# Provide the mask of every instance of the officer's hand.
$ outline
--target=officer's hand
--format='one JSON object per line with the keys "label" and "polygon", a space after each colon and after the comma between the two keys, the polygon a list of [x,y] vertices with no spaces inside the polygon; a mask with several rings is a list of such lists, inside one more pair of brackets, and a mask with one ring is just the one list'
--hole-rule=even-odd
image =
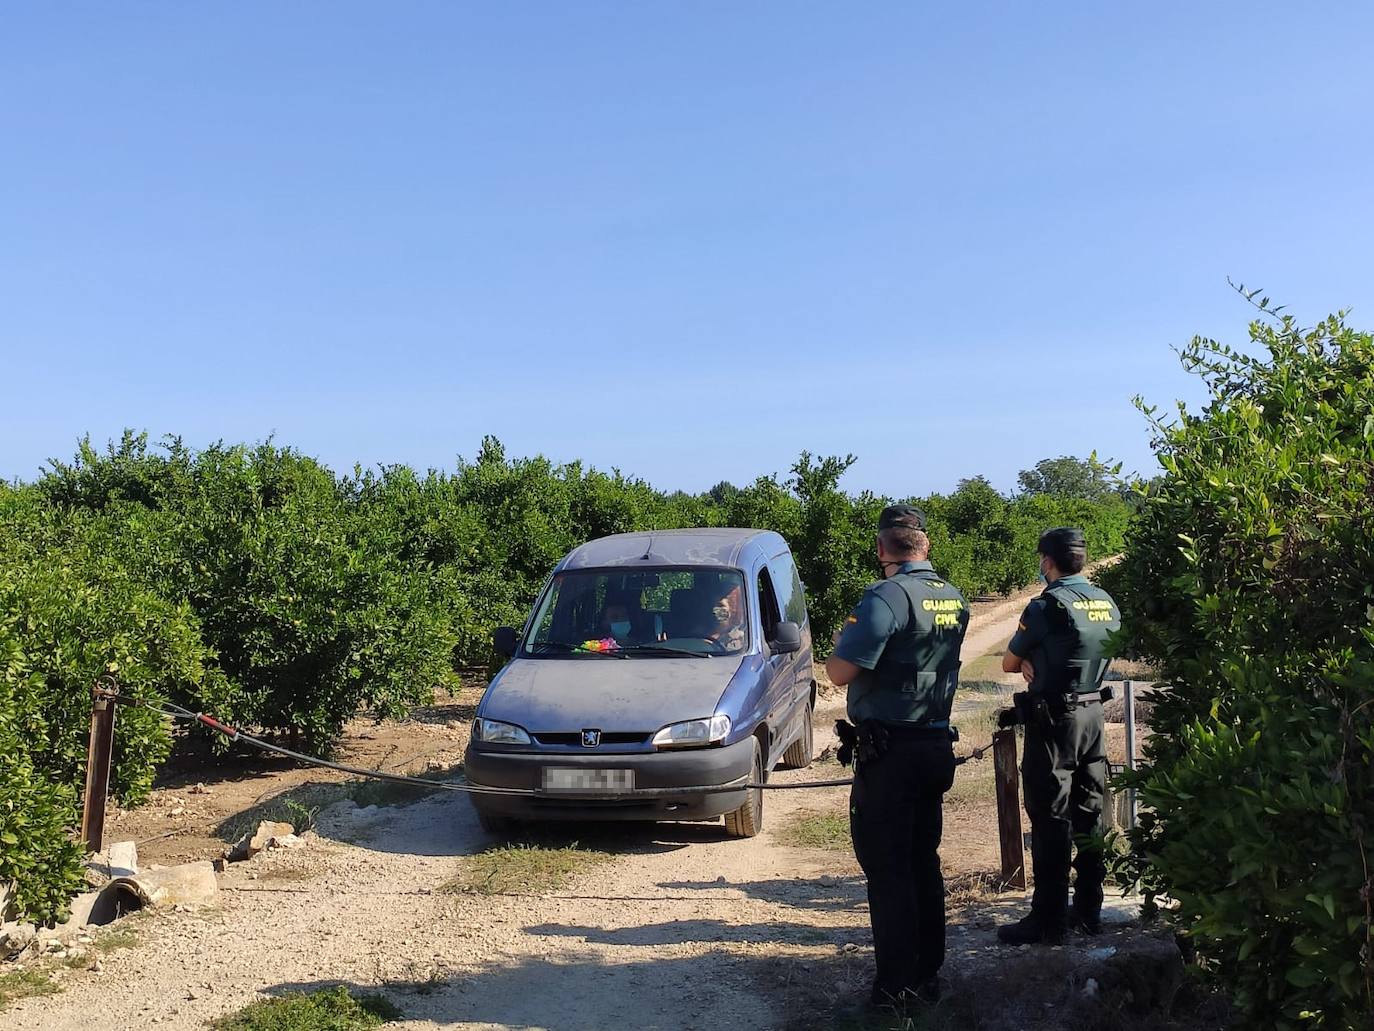
{"label": "officer's hand", "polygon": [[841,743],[835,756],[842,766],[849,766],[852,761],[857,737],[856,728],[845,720],[837,720],[834,727],[837,737]]}
{"label": "officer's hand", "polygon": [[1028,659],[1022,659],[1021,664],[1020,671],[1025,681],[1029,685],[1032,683],[1035,676],[1035,670],[1032,662]]}
{"label": "officer's hand", "polygon": [[999,729],[1007,729],[1016,726],[1020,722],[1017,711],[1013,706],[999,710],[997,718],[997,725]]}

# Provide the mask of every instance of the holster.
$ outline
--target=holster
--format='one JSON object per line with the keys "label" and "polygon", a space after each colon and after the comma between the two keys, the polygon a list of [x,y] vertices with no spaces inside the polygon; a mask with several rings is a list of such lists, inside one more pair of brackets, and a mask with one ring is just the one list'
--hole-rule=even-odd
{"label": "holster", "polygon": [[859,764],[875,760],[885,753],[888,747],[889,737],[887,729],[877,720],[870,719],[862,722],[857,729],[856,760],[856,770]]}
{"label": "holster", "polygon": [[1045,698],[1041,695],[1025,691],[1013,693],[1011,708],[1003,711],[999,716],[998,725],[1003,728],[1020,725],[1035,725],[1044,733],[1049,734],[1052,728],[1052,714]]}

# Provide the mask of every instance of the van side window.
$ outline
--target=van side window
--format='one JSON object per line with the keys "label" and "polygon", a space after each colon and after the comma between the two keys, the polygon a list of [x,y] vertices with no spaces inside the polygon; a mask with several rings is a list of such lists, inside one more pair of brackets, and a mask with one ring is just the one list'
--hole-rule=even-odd
{"label": "van side window", "polygon": [[781,618],[796,623],[800,628],[806,624],[807,616],[803,589],[799,574],[790,555],[783,553],[769,560],[768,565],[774,586],[775,584]]}
{"label": "van side window", "polygon": [[765,640],[771,640],[776,636],[775,631],[777,623],[781,620],[780,612],[772,579],[766,567],[759,571],[758,582],[758,591],[761,621]]}

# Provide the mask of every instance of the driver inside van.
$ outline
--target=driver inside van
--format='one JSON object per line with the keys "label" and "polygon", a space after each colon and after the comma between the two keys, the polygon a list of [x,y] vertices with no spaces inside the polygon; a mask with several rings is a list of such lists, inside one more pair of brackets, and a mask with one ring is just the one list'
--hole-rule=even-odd
{"label": "driver inside van", "polygon": [[727,590],[710,592],[712,600],[710,610],[712,625],[710,631],[705,635],[705,639],[719,645],[724,651],[731,652],[739,651],[744,647],[745,639],[742,606],[740,602],[740,587],[734,586]]}

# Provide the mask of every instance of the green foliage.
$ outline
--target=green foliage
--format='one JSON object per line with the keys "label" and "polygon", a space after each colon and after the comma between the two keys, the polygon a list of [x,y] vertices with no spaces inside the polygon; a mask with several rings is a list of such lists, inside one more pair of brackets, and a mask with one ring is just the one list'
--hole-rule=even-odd
{"label": "green foliage", "polygon": [[364,1031],[401,1019],[403,1015],[397,1007],[382,996],[369,994],[353,995],[343,985],[308,993],[290,993],[280,997],[259,1001],[213,1023],[215,1031]]}
{"label": "green foliage", "polygon": [[1114,470],[1098,460],[1095,454],[1084,460],[1069,456],[1041,460],[1032,470],[1023,470],[1018,475],[1018,484],[1022,492],[1093,501],[1102,501],[1118,491],[1113,482]]}
{"label": "green foliage", "polygon": [[[664,493],[639,480],[537,457],[511,459],[493,437],[451,473],[388,466],[339,477],[313,459],[272,443],[190,450],[176,437],[151,447],[145,435],[128,433],[101,452],[84,439],[70,462],[54,462],[33,485],[0,486],[0,651],[7,663],[0,691],[0,722],[18,741],[2,775],[35,813],[21,836],[32,862],[0,837],[0,870],[24,871],[29,912],[46,920],[71,886],[72,862],[61,832],[75,822],[75,794],[83,782],[92,683],[112,675],[128,695],[176,702],[251,730],[290,734],[308,752],[326,752],[354,714],[397,715],[468,670],[485,670],[493,661],[490,634],[497,625],[522,623],[555,562],[576,544],[608,534],[659,528],[728,525],[776,530],[788,540],[804,579],[818,654],[876,572],[875,531],[885,497],[846,494],[838,483],[855,458],[801,455],[786,478],[762,477],[744,488],[721,483],[706,494]],[[1008,499],[979,477],[945,497],[927,498],[936,567],[970,593],[1012,590],[1035,577],[1034,538],[1049,525],[1073,521],[1085,527],[1097,555],[1115,550],[1125,512],[1120,504],[1041,494]],[[172,740],[164,721],[146,708],[119,709],[113,789],[128,804],[145,797]]]}
{"label": "green foliage", "polygon": [[0,709],[0,884],[13,883],[16,892],[11,904],[18,915],[50,925],[66,915],[69,899],[83,887],[81,868],[82,849],[69,835],[71,817],[75,810],[75,791],[69,786],[38,774],[15,726],[14,713]]}
{"label": "green foliage", "polygon": [[266,442],[253,449],[215,445],[193,456],[173,439],[162,456],[148,452],[145,438],[129,436],[102,458],[85,443],[71,466],[57,463],[37,487],[63,512],[104,516],[121,527],[110,548],[133,577],[195,614],[219,675],[170,694],[185,705],[208,708],[232,723],[290,732],[311,749],[327,750],[346,720],[361,708],[394,716],[452,679],[450,626],[433,604],[436,586],[407,561],[395,528],[351,493],[353,482],[341,483],[316,461]]}
{"label": "green foliage", "polygon": [[[15,879],[19,914],[46,924],[58,918],[79,882],[79,852],[68,835],[77,818],[76,789],[84,780],[92,688],[98,678],[115,675],[128,691],[154,698],[166,691],[193,692],[215,679],[194,617],[184,603],[172,603],[143,587],[118,560],[111,545],[112,528],[107,520],[87,515],[64,520],[46,507],[33,489],[0,487],[0,881]],[[156,766],[167,756],[171,739],[161,719],[147,709],[121,708],[112,769],[112,792],[125,802],[135,803],[147,796]]]}
{"label": "green foliage", "polygon": [[1177,900],[1172,917],[1235,996],[1237,1007],[1250,1027],[1366,1028],[1374,1012],[1371,852],[1374,810],[1374,338],[1347,327],[1339,315],[1305,331],[1289,316],[1275,317],[1261,301],[1263,317],[1250,326],[1251,354],[1198,338],[1183,353],[1185,365],[1205,380],[1211,401],[1200,414],[1180,407],[1170,422],[1142,404],[1156,432],[1155,447],[1164,470],[1131,526],[1126,559],[1105,578],[1127,617],[1123,645],[1156,664],[1169,688],[1154,704],[1148,768],[1133,778],[1145,808],[1127,867],[1150,890]]}

